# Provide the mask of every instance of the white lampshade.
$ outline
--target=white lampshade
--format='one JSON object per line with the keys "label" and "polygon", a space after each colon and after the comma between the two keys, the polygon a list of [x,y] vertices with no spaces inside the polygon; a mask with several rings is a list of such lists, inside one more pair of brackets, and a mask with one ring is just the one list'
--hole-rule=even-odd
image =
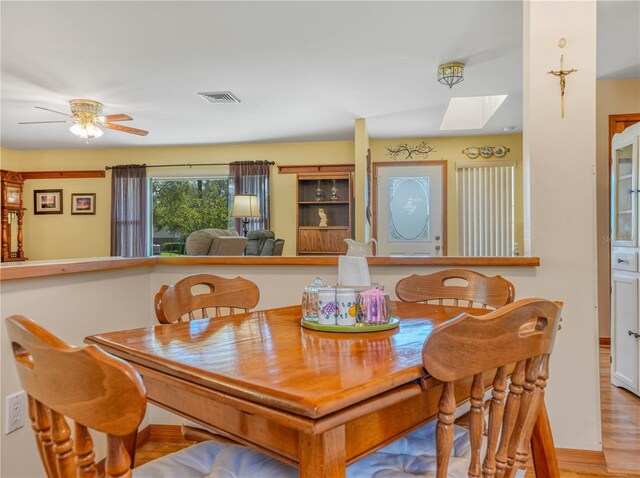
{"label": "white lampshade", "polygon": [[77,136],[84,139],[98,138],[103,135],[103,131],[92,123],[76,123],[70,127],[70,131]]}
{"label": "white lampshade", "polygon": [[235,195],[231,216],[235,218],[254,217],[261,217],[258,201],[258,197],[255,195],[241,194],[243,195]]}

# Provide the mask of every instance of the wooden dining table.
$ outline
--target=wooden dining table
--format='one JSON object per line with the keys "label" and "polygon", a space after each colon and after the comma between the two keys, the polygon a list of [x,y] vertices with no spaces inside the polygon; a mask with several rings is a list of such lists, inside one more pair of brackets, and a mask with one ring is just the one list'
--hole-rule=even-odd
{"label": "wooden dining table", "polygon": [[[338,333],[309,330],[300,326],[301,309],[299,305],[223,317],[98,334],[86,338],[85,342],[94,344],[132,364],[142,376],[150,402],[299,468],[301,478],[344,477],[346,466],[419,427],[435,417],[443,384],[432,378],[422,365],[422,348],[435,326],[464,312],[479,314],[487,310],[447,306],[393,302],[392,313],[400,318],[400,327],[391,330],[362,333]],[[546,412],[543,408],[531,438],[537,477],[559,477],[553,442]],[[461,403],[469,399],[470,381],[455,386],[456,400]]]}

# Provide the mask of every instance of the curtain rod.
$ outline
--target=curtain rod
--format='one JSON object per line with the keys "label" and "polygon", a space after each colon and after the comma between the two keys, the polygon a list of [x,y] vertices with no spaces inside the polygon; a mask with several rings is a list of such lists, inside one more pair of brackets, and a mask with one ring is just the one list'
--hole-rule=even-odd
{"label": "curtain rod", "polygon": [[[184,167],[186,166],[190,168],[194,167],[205,166],[222,166],[231,164],[229,163],[201,163],[195,164],[185,163],[183,164],[178,164],[156,165],[144,165],[148,168],[152,168],[175,167]],[[265,162],[269,165],[275,165],[275,162],[271,161]],[[105,170],[110,170],[114,168],[106,165]]]}

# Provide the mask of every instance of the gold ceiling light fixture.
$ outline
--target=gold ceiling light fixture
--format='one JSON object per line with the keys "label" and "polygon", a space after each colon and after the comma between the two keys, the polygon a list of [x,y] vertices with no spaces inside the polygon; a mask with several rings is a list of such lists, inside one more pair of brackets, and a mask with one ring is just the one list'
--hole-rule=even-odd
{"label": "gold ceiling light fixture", "polygon": [[455,85],[463,81],[464,63],[458,62],[447,62],[449,63],[441,64],[438,68],[438,81],[439,83],[448,85],[450,89]]}
{"label": "gold ceiling light fixture", "polygon": [[70,109],[73,117],[78,121],[70,127],[70,131],[77,136],[83,139],[88,139],[97,138],[103,135],[103,131],[94,123],[104,124],[103,110],[103,106],[100,102],[89,100],[74,99],[70,101]]}
{"label": "gold ceiling light fixture", "polygon": [[131,121],[131,117],[125,114],[119,114],[103,115],[103,104],[94,100],[80,99],[69,100],[70,114],[42,107],[36,106],[35,108],[55,113],[68,117],[64,120],[27,122],[22,122],[18,124],[68,123],[73,123],[69,130],[75,135],[86,140],[100,137],[104,134],[101,128],[105,128],[138,135],[143,136],[148,135],[148,131],[130,127],[123,126],[114,122]]}

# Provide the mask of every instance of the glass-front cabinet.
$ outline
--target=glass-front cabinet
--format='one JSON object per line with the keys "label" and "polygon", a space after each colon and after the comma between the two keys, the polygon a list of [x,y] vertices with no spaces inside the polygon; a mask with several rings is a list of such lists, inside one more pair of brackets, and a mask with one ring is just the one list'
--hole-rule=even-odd
{"label": "glass-front cabinet", "polygon": [[612,181],[611,190],[611,226],[612,242],[614,246],[624,246],[635,247],[638,243],[638,203],[640,195],[638,180],[638,136],[630,134],[620,134],[615,136],[612,145],[612,172],[611,177]]}
{"label": "glass-front cabinet", "polygon": [[640,133],[640,123],[628,127],[622,132],[615,135],[612,142],[611,197],[611,232],[612,236],[611,263],[611,382],[618,387],[622,387],[640,396],[640,270],[639,266],[640,252],[638,241],[638,207],[640,199],[638,160]]}

